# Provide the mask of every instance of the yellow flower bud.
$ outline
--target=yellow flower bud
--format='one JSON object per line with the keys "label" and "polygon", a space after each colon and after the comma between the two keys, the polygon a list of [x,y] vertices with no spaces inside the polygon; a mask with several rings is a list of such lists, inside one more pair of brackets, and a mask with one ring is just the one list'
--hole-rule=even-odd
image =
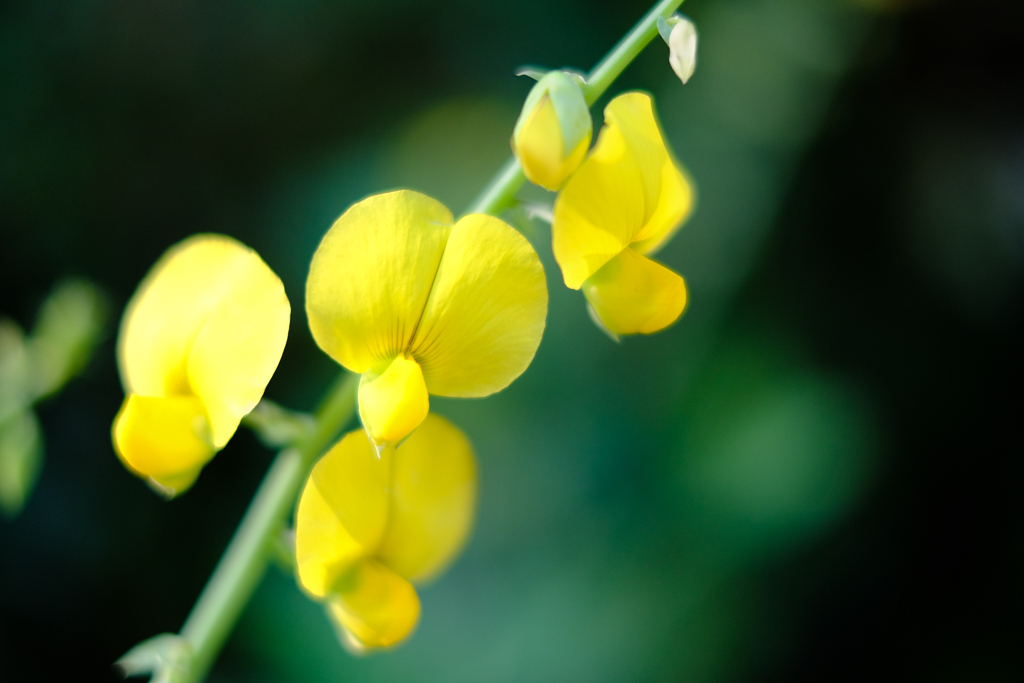
{"label": "yellow flower bud", "polygon": [[315,465],[301,496],[296,515],[296,558],[299,583],[313,598],[325,600],[327,611],[347,645],[359,650],[392,646],[404,640],[413,631],[420,614],[420,602],[413,584],[430,580],[444,570],[463,547],[472,525],[477,483],[475,458],[469,441],[459,429],[439,416],[430,413],[414,433],[398,447],[389,444],[379,456],[361,429],[348,433]]}
{"label": "yellow flower bud", "polygon": [[583,94],[579,86],[563,72],[553,71],[544,76],[534,87],[527,98],[513,132],[512,147],[527,178],[535,184],[553,191],[558,190],[581,163],[590,145],[592,130],[591,116]]}
{"label": "yellow flower bud", "polygon": [[169,249],[147,275],[126,308],[118,338],[118,363],[127,397],[114,422],[112,438],[118,455],[129,469],[147,480],[155,490],[171,498],[191,486],[203,465],[230,440],[244,415],[257,405],[281,358],[289,327],[290,307],[280,280],[255,252],[227,236],[197,235]]}

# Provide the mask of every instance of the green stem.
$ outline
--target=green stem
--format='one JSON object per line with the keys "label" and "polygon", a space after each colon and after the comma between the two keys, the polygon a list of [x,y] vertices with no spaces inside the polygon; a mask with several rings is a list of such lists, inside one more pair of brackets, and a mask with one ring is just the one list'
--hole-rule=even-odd
{"label": "green stem", "polygon": [[272,553],[274,535],[281,531],[312,465],[353,415],[359,376],[344,371],[317,412],[317,428],[310,437],[296,446],[280,451],[265,477],[228,547],[182,628],[181,635],[191,646],[192,652],[185,681],[192,683],[203,679],[263,576]]}
{"label": "green stem", "polygon": [[593,105],[621,73],[650,42],[658,33],[657,22],[660,17],[669,18],[685,0],[663,0],[654,6],[588,75],[583,90],[588,105]]}
{"label": "green stem", "polygon": [[[634,27],[594,68],[586,78],[586,85],[582,87],[587,104],[592,106],[624,70],[658,33],[657,22],[660,17],[668,18],[685,0],[661,0]],[[525,181],[519,162],[513,155],[502,167],[467,209],[466,214],[477,213],[497,215],[514,204],[516,194]]]}
{"label": "green stem", "polygon": [[515,195],[526,180],[519,163],[514,154],[503,165],[484,189],[477,197],[465,213],[469,214],[478,213],[497,215],[513,205]]}

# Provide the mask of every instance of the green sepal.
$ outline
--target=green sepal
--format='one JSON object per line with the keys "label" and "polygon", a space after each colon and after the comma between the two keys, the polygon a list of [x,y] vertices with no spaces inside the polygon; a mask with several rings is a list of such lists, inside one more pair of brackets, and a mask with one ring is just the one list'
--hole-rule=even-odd
{"label": "green sepal", "polygon": [[541,67],[529,65],[525,65],[518,68],[514,72],[516,76],[527,76],[538,82],[545,77],[550,71]]}
{"label": "green sepal", "polygon": [[587,85],[586,74],[577,70],[565,68],[560,71],[581,88]]}
{"label": "green sepal", "polygon": [[657,26],[659,33],[668,46],[672,29],[681,21],[686,17],[679,13],[675,13],[666,20],[664,17],[659,17],[657,21]]}
{"label": "green sepal", "polygon": [[272,558],[282,572],[287,575],[292,575],[296,573],[297,569],[297,565],[295,545],[295,532],[293,528],[282,526],[281,530],[277,533],[272,535],[270,542],[270,549]]}

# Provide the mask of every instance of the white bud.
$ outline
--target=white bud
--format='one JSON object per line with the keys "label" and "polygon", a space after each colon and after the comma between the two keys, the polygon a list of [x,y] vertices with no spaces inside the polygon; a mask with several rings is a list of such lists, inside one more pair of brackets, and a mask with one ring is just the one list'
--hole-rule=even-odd
{"label": "white bud", "polygon": [[682,18],[672,27],[668,42],[670,50],[670,66],[685,85],[694,72],[696,65],[697,33],[694,24],[686,18]]}

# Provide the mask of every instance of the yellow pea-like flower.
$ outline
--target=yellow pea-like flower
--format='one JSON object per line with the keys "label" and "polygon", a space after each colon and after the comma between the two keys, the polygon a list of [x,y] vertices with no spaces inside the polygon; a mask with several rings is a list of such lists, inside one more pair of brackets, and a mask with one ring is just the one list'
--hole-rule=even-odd
{"label": "yellow pea-like flower", "polygon": [[688,300],[683,277],[649,258],[672,237],[692,211],[695,193],[688,176],[667,147],[656,118],[650,95],[633,91],[614,98],[605,109],[605,123],[594,149],[555,200],[552,228],[553,251],[568,288],[582,289],[594,317],[614,335],[649,334],[669,326],[682,314]]}
{"label": "yellow pea-like flower", "polygon": [[118,337],[118,363],[126,398],[113,424],[113,443],[122,463],[170,498],[191,487],[201,469],[231,438],[243,417],[258,403],[281,358],[289,327],[290,307],[281,281],[254,251],[233,239],[220,235],[196,235],[170,248],[150,271],[133,296],[124,313]]}
{"label": "yellow pea-like flower", "polygon": [[514,129],[511,143],[525,176],[535,184],[553,191],[558,190],[584,159],[591,140],[592,126],[590,113],[581,88],[563,72],[553,71],[541,78],[528,95]]}
{"label": "yellow pea-like flower", "polygon": [[530,365],[545,328],[547,293],[543,269],[533,248],[517,231],[492,215],[472,214],[455,221],[449,210],[437,201],[413,191],[401,190],[369,197],[348,209],[327,232],[313,257],[306,286],[306,309],[311,331],[319,347],[348,370],[363,374],[358,391],[359,413],[365,428],[377,445],[404,439],[428,415],[429,394],[457,397],[482,397],[503,389]]}
{"label": "yellow pea-like flower", "polygon": [[463,433],[445,419],[430,413],[415,432],[399,446],[389,445],[378,455],[362,429],[348,433],[315,465],[301,496],[296,515],[296,557],[299,582],[311,595],[326,602],[327,611],[349,644],[357,649],[388,647],[401,641],[412,632],[420,616],[420,601],[413,585],[433,578],[445,569],[464,545],[472,525],[477,485],[476,465],[472,447]]}

